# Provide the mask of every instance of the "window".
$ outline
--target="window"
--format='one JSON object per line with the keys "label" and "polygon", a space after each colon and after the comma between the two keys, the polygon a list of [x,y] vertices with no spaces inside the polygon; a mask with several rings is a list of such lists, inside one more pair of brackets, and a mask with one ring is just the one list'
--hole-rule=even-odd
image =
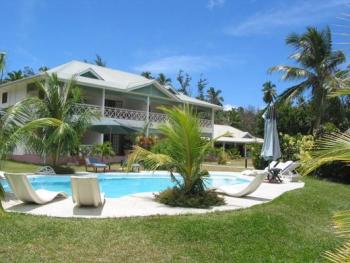
{"label": "window", "polygon": [[2,95],[2,104],[6,104],[8,101],[8,92],[3,92]]}
{"label": "window", "polygon": [[123,107],[123,102],[121,101],[112,100],[106,99],[105,101],[105,105],[106,107],[121,108]]}

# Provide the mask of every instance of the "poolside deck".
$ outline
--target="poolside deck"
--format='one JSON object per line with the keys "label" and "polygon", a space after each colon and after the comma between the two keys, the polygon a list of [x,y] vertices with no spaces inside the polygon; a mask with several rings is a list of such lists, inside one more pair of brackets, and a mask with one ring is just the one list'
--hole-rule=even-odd
{"label": "poolside deck", "polygon": [[[16,212],[37,215],[70,218],[68,217],[85,218],[113,218],[143,216],[166,215],[194,214],[241,209],[264,203],[271,201],[286,192],[304,187],[304,182],[291,183],[287,182],[282,184],[276,184],[264,183],[252,194],[243,198],[225,197],[226,205],[216,207],[209,209],[203,209],[171,207],[156,202],[153,198],[153,193],[143,193],[135,194],[118,198],[107,198],[104,206],[97,208],[85,208],[75,207],[71,198],[65,199],[59,199],[54,202],[44,205],[24,204],[15,198],[13,194],[7,194],[6,200],[3,204],[4,208],[10,212]],[[241,186],[231,186],[233,192],[236,188]]]}

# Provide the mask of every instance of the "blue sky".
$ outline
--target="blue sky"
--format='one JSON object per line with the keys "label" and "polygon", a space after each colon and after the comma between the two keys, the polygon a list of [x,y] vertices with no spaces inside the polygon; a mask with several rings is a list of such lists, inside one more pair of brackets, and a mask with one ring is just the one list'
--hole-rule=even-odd
{"label": "blue sky", "polygon": [[[192,90],[195,94],[195,85],[201,73],[208,80],[210,85],[223,91],[225,104],[260,107],[264,105],[262,101],[261,84],[267,80],[272,80],[281,92],[289,83],[283,83],[277,75],[268,75],[267,70],[270,66],[287,63],[291,49],[284,44],[285,36],[292,32],[302,32],[306,26],[312,25],[320,27],[330,25],[334,32],[344,32],[335,24],[345,24],[350,22],[337,19],[339,15],[350,10],[350,6],[344,5],[349,1],[341,0],[295,0],[291,1],[261,0],[124,0],[97,1],[77,0],[73,1],[15,0],[2,1],[1,4],[3,24],[0,41],[0,49],[8,53],[7,67],[8,71],[29,66],[35,69],[43,65],[51,67],[73,60],[92,60],[97,52],[105,59],[109,67],[137,73],[147,70],[155,74],[163,72],[172,78],[176,86],[176,74],[180,68],[192,75]],[[334,35],[334,48],[339,49],[345,48],[338,43],[346,41],[345,37]]]}

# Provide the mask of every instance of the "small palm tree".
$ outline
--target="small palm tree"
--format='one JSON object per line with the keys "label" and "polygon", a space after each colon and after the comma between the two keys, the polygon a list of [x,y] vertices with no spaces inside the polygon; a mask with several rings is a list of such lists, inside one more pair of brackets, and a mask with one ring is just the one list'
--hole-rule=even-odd
{"label": "small palm tree", "polygon": [[[167,145],[162,153],[154,153],[140,147],[136,146],[135,150],[130,156],[128,160],[129,170],[132,164],[141,160],[147,169],[155,170],[161,167],[169,170],[172,178],[176,183],[175,189],[187,196],[194,196],[203,194],[205,191],[204,178],[208,175],[207,171],[202,169],[201,165],[210,148],[212,147],[213,140],[203,140],[202,137],[199,122],[191,109],[188,105],[183,108],[174,108],[170,109],[166,108],[160,108],[168,115],[169,121],[159,127],[161,137],[165,138]],[[178,172],[182,178],[182,181],[173,175],[174,170]]]}
{"label": "small palm tree", "polygon": [[172,81],[171,80],[171,79],[166,77],[165,74],[161,73],[160,73],[157,78],[157,80],[160,84],[164,86],[169,85],[170,85]]}
{"label": "small palm tree", "polygon": [[1,150],[2,157],[17,145],[24,145],[28,150],[33,151],[44,157],[47,155],[51,156],[52,164],[56,165],[59,158],[64,155],[76,151],[79,146],[81,138],[93,119],[97,116],[96,113],[86,110],[80,114],[75,114],[75,103],[81,103],[82,99],[79,87],[72,80],[64,84],[59,80],[56,74],[47,75],[45,80],[37,83],[39,93],[39,97],[28,97],[6,110],[5,115],[1,117],[2,128],[0,132]]}
{"label": "small palm tree", "polygon": [[213,104],[215,104],[221,106],[222,106],[222,102],[225,100],[223,98],[220,94],[223,92],[219,89],[217,90],[216,91],[214,87],[210,87],[207,91],[207,101]]}
{"label": "small palm tree", "polygon": [[311,89],[312,103],[315,114],[315,118],[313,128],[318,128],[323,120],[324,111],[325,107],[327,94],[335,88],[332,85],[334,77],[339,65],[345,61],[345,54],[341,51],[332,51],[332,40],[330,28],[328,27],[320,31],[313,27],[308,27],[305,33],[300,35],[292,33],[286,39],[286,44],[294,47],[296,51],[289,57],[301,66],[298,67],[283,65],[276,66],[269,69],[270,72],[278,71],[283,73],[282,79],[295,81],[296,80],[300,80],[301,82],[285,90],[278,98],[278,100],[286,100],[295,98],[306,91]]}
{"label": "small palm tree", "polygon": [[104,161],[104,157],[107,157],[115,155],[115,153],[112,146],[111,142],[105,142],[105,143],[97,145],[94,146],[93,153],[97,155],[100,155],[101,157],[102,162]]}
{"label": "small palm tree", "polygon": [[275,100],[277,96],[276,89],[276,85],[271,82],[272,81],[268,81],[263,84],[263,90],[262,88],[263,94],[263,99],[266,104],[270,104],[271,103]]}

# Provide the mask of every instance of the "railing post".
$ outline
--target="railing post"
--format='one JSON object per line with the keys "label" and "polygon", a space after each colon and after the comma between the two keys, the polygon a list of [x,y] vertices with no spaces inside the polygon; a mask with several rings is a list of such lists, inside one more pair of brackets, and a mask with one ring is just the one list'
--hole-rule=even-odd
{"label": "railing post", "polygon": [[214,138],[214,127],[215,115],[215,111],[216,110],[212,109],[211,121],[212,127],[212,138]]}
{"label": "railing post", "polygon": [[104,117],[105,115],[105,88],[103,88],[102,93],[102,104],[101,111],[102,109],[101,117]]}

